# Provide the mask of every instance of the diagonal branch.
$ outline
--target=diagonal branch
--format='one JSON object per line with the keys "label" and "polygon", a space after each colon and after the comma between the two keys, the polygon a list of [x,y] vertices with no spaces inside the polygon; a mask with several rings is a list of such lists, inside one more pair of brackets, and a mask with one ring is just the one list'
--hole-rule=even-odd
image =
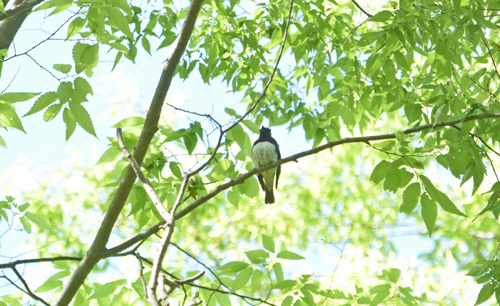
{"label": "diagonal branch", "polygon": [[[139,166],[141,165],[153,137],[158,129],[157,125],[159,120],[164,101],[175,73],[175,71],[186,48],[194,29],[197,18],[203,2],[203,0],[192,0],[191,4],[188,11],[176,45],[171,55],[163,69],[150,106],[148,110],[144,125],[136,146],[133,155]],[[85,256],[71,276],[69,280],[55,304],[57,306],[68,305],[89,274],[100,259],[107,254],[106,246],[108,242],[113,228],[127,199],[136,178],[136,176],[131,166],[129,166],[106,213],[96,236]]]}
{"label": "diagonal branch", "polygon": [[163,205],[162,202],[151,183],[144,175],[141,170],[137,162],[126,147],[123,140],[122,132],[121,128],[117,128],[117,137],[119,146],[122,151],[128,160],[144,189],[152,201],[159,213],[165,221],[172,219],[168,212]]}

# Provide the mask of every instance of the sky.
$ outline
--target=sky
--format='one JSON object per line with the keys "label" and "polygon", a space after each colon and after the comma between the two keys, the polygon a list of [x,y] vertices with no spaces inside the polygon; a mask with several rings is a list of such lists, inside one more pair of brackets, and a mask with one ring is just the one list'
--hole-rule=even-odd
{"label": "sky", "polygon": [[[94,73],[94,77],[90,81],[94,89],[94,94],[85,105],[93,119],[98,138],[92,136],[78,127],[69,141],[65,142],[64,125],[61,116],[48,123],[41,123],[43,112],[22,119],[26,134],[16,130],[0,132],[6,143],[8,148],[0,147],[0,201],[6,195],[18,196],[26,190],[37,185],[52,169],[60,167],[77,155],[82,166],[95,164],[108,145],[107,137],[114,137],[116,131],[110,126],[126,116],[143,116],[149,105],[166,58],[171,53],[169,48],[156,51],[152,57],[141,51],[135,64],[125,60],[112,72],[113,52],[109,54],[104,47],[100,53],[100,63]],[[175,79],[167,96],[167,102],[188,109],[194,109],[203,113],[212,113],[224,123],[230,118],[213,106],[218,104],[227,105],[236,104],[241,100],[241,95],[229,93],[225,86],[215,82],[209,86],[203,83],[197,73],[193,73],[189,80],[185,82]],[[31,59],[26,56],[19,56],[5,63],[0,80],[0,92],[14,92],[19,91],[44,92],[48,89],[56,90],[58,82]],[[15,53],[20,54],[50,35],[69,15],[64,13],[45,19],[45,13],[39,12],[30,16],[15,40]],[[54,64],[72,64],[71,51],[73,44],[63,41],[67,30],[63,29],[54,38],[62,39],[48,41],[31,51],[30,55],[45,67],[49,68]],[[285,157],[310,148],[312,144],[306,141],[302,132],[298,131],[289,134],[285,127],[274,127],[273,134],[280,144],[281,154]],[[410,240],[406,236],[392,238],[400,253],[402,264],[414,259],[417,253],[431,249],[433,243],[416,235]],[[0,246],[0,256],[15,256],[10,252],[23,245],[18,236],[4,236]],[[173,115],[178,123],[183,121],[182,115],[167,108],[163,111],[164,120],[170,121]],[[25,114],[30,108],[33,102],[24,102],[16,105],[19,115]],[[319,262],[325,258],[324,254],[310,252],[311,262]],[[251,140],[255,141],[258,135],[251,135]],[[6,225],[0,224],[0,234]],[[57,58],[50,55],[57,50]],[[13,47],[8,54],[14,54]]]}

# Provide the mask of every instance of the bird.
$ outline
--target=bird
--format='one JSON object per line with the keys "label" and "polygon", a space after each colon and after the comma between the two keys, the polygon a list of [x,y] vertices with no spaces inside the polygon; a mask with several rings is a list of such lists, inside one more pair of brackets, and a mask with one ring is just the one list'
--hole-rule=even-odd
{"label": "bird", "polygon": [[[259,138],[253,144],[251,152],[252,161],[255,168],[258,168],[269,164],[281,159],[281,156],[278,143],[271,135],[271,129],[261,126]],[[279,175],[280,177],[281,168],[279,165],[278,167],[266,170],[258,174],[258,180],[265,194],[265,204],[271,204],[275,202],[273,187],[275,180],[275,186],[277,190]]]}

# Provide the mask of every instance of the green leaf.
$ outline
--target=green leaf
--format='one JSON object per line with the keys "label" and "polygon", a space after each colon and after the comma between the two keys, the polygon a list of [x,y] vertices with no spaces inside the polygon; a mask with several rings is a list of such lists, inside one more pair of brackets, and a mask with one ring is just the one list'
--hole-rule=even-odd
{"label": "green leaf", "polygon": [[71,98],[73,91],[73,84],[70,82],[61,82],[57,90],[57,96],[61,103],[63,103],[67,102]]}
{"label": "green leaf", "polygon": [[49,224],[40,216],[36,214],[30,212],[26,212],[25,215],[30,221],[36,224],[39,229],[49,229],[51,228]]}
{"label": "green leaf", "polygon": [[71,71],[72,66],[68,64],[54,64],[53,67],[56,70],[62,73],[67,74]]}
{"label": "green leaf", "polygon": [[63,120],[66,125],[66,130],[65,137],[66,135],[66,140],[67,142],[75,130],[76,126],[76,121],[70,110],[67,108],[65,108],[63,112]]}
{"label": "green leaf", "polygon": [[392,12],[387,10],[384,10],[379,12],[373,16],[369,18],[370,21],[375,22],[384,22],[391,18],[393,14]]}
{"label": "green leaf", "polygon": [[252,277],[251,283],[251,287],[253,291],[255,291],[261,288],[262,288],[262,283],[264,278],[264,274],[262,271],[258,270],[254,270]]}
{"label": "green leaf", "polygon": [[250,251],[244,252],[249,260],[253,263],[257,263],[257,264],[266,262],[266,259],[269,258],[269,253],[264,250],[254,250]]}
{"label": "green leaf", "polygon": [[68,39],[78,33],[85,25],[87,21],[85,18],[77,17],[79,18],[75,18],[69,25],[66,39]]}
{"label": "green leaf", "polygon": [[0,97],[0,101],[8,103],[13,103],[26,101],[31,99],[39,95],[40,93],[17,92],[16,92],[14,93],[9,93],[1,94]]}
{"label": "green leaf", "polygon": [[119,149],[113,146],[112,146],[106,150],[100,158],[96,164],[98,164],[97,165],[106,163],[113,162],[121,156],[123,156],[123,152]]}
{"label": "green leaf", "polygon": [[69,107],[77,123],[86,131],[90,134],[96,137],[97,137],[90,117],[88,113],[84,107],[79,103],[71,101],[69,103]]}
{"label": "green leaf", "polygon": [[126,128],[130,127],[141,126],[144,124],[145,120],[143,117],[140,117],[137,116],[133,117],[129,117],[122,120],[112,126],[114,128]]}
{"label": "green leaf", "polygon": [[88,101],[87,96],[88,94],[92,95],[93,94],[93,90],[91,86],[86,79],[85,79],[81,77],[77,77],[74,81],[74,90],[71,99],[75,102],[83,102]]}
{"label": "green leaf", "polygon": [[372,181],[376,184],[380,183],[383,179],[385,179],[388,172],[392,165],[391,163],[384,160],[377,164],[371,174],[370,179]]}
{"label": "green leaf", "polygon": [[59,280],[70,275],[70,271],[65,270],[56,273],[46,280],[42,285],[38,287],[35,291],[40,293],[49,291],[55,289],[60,288],[62,285],[62,281]]}
{"label": "green leaf", "polygon": [[476,301],[474,305],[479,305],[489,300],[493,294],[494,292],[494,286],[492,283],[488,283],[484,285],[483,285],[477,297]]}
{"label": "green leaf", "polygon": [[40,111],[44,109],[53,103],[57,100],[57,93],[55,92],[47,92],[39,97],[35,102],[31,108],[23,117],[25,117],[31,115]]}
{"label": "green leaf", "polygon": [[292,297],[294,296],[288,295],[282,302],[280,306],[291,306],[294,298]]}
{"label": "green leaf", "polygon": [[442,192],[436,189],[430,180],[424,175],[419,175],[420,179],[424,186],[426,191],[432,199],[438,203],[444,210],[450,213],[466,217],[466,215],[457,208],[454,203],[450,200],[448,196]]}
{"label": "green leaf", "polygon": [[127,284],[127,281],[124,279],[121,279],[105,284],[94,283],[94,291],[90,298],[93,299],[97,299],[109,296],[113,294],[118,288],[123,286]]}
{"label": "green leaf", "polygon": [[127,19],[120,9],[116,8],[117,7],[106,6],[106,8],[105,9],[111,26],[116,28],[126,35],[131,41],[133,39],[133,35],[129,27],[129,23]]}
{"label": "green leaf", "polygon": [[21,121],[16,112],[14,107],[10,104],[2,103],[0,103],[0,127],[2,127],[9,128],[9,127],[17,129],[23,132],[25,132]]}
{"label": "green leaf", "polygon": [[197,144],[198,138],[195,133],[191,132],[188,132],[187,134],[183,136],[183,140],[186,148],[188,152],[188,154],[192,154]]}
{"label": "green leaf", "polygon": [[436,202],[429,198],[429,196],[425,193],[421,195],[421,199],[420,200],[422,208],[421,209],[421,214],[429,234],[429,236],[431,236],[433,231],[437,216],[437,207]]}
{"label": "green leaf", "polygon": [[294,280],[284,280],[277,283],[272,287],[275,289],[279,289],[285,291],[286,291],[289,289],[290,289],[295,286],[297,282]]}
{"label": "green leaf", "polygon": [[171,32],[169,32],[164,35],[165,37],[165,38],[162,42],[158,48],[159,49],[166,47],[170,45],[174,42],[177,37],[175,33]]}
{"label": "green leaf", "polygon": [[28,218],[23,216],[19,218],[20,221],[23,226],[23,229],[29,234],[31,233],[32,229],[30,221]]}
{"label": "green leaf", "polygon": [[239,261],[232,261],[218,268],[219,271],[223,273],[232,274],[233,274],[242,270],[248,266],[249,264],[245,262]]}
{"label": "green leaf", "polygon": [[401,182],[401,178],[399,169],[395,166],[393,165],[388,171],[385,178],[384,184],[383,186],[384,190],[395,192],[399,189]]}
{"label": "green leaf", "polygon": [[393,283],[397,283],[401,275],[401,270],[396,268],[391,268],[388,272],[388,277],[389,281]]}
{"label": "green leaf", "polygon": [[416,182],[411,184],[407,187],[403,193],[403,199],[402,204],[400,207],[399,211],[408,215],[411,214],[417,205],[419,199],[421,194],[421,188],[420,183]]}
{"label": "green leaf", "polygon": [[227,194],[228,201],[229,201],[237,210],[239,206],[240,197],[240,193],[235,190],[236,189],[232,189],[228,191]]}
{"label": "green leaf", "polygon": [[180,179],[182,179],[182,174],[181,170],[179,166],[179,163],[175,162],[170,162],[169,165],[169,167],[173,175]]}
{"label": "green leaf", "polygon": [[55,118],[60,111],[63,105],[64,104],[58,103],[56,104],[54,104],[49,107],[48,107],[43,116],[44,121],[48,122],[49,121]]}
{"label": "green leaf", "polygon": [[283,251],[282,251],[277,254],[277,258],[280,258],[290,260],[300,260],[305,259],[304,257],[300,255],[290,251],[285,251],[287,250]]}
{"label": "green leaf", "polygon": [[277,262],[273,264],[272,268],[275,275],[277,281],[279,282],[284,280],[284,275],[283,271],[282,266],[279,262]]}
{"label": "green leaf", "polygon": [[262,243],[264,248],[270,252],[273,253],[275,252],[275,243],[272,237],[264,234],[261,235],[262,239]]}
{"label": "green leaf", "polygon": [[235,280],[232,285],[231,290],[233,292],[245,287],[253,273],[253,269],[249,267],[247,267],[240,272],[239,272],[235,279]]}

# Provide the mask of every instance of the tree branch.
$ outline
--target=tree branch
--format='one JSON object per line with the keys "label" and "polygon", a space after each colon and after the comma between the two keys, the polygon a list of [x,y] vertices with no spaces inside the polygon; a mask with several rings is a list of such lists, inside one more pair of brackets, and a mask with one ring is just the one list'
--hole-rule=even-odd
{"label": "tree branch", "polygon": [[[131,166],[129,166],[106,213],[96,236],[86,255],[72,275],[55,304],[56,306],[67,305],[69,304],[93,268],[102,257],[107,254],[106,246],[114,226],[125,203],[136,178],[136,176]],[[163,70],[145,120],[144,126],[134,151],[133,155],[139,166],[141,165],[152,139],[158,128],[157,127],[164,101],[179,62],[187,46],[189,39],[192,34],[203,0],[192,0],[192,1],[175,47]]]}
{"label": "tree branch", "polygon": [[161,200],[154,189],[150,181],[144,175],[141,170],[139,165],[126,147],[123,140],[122,132],[121,128],[117,128],[117,137],[119,146],[122,151],[128,160],[144,189],[152,201],[156,208],[159,213],[165,221],[169,221],[171,218],[168,212],[163,205]]}
{"label": "tree branch", "polygon": [[[242,183],[247,179],[252,176],[263,171],[270,169],[289,162],[296,161],[301,158],[321,152],[339,145],[350,143],[364,143],[372,141],[377,141],[391,139],[396,139],[396,133],[392,133],[390,134],[385,134],[368,136],[354,137],[350,137],[327,143],[317,147],[291,156],[269,164],[263,167],[254,169],[244,174],[238,178],[222,184],[218,186],[212,191],[199,198],[174,216],[176,220],[183,217],[196,208],[226,189]],[[500,117],[500,113],[495,113],[491,114],[484,114],[472,116],[465,118],[446,121],[423,125],[401,131],[405,134],[413,134],[424,130],[442,128],[442,127],[451,126],[464,122],[472,121],[490,118],[496,118]]]}

